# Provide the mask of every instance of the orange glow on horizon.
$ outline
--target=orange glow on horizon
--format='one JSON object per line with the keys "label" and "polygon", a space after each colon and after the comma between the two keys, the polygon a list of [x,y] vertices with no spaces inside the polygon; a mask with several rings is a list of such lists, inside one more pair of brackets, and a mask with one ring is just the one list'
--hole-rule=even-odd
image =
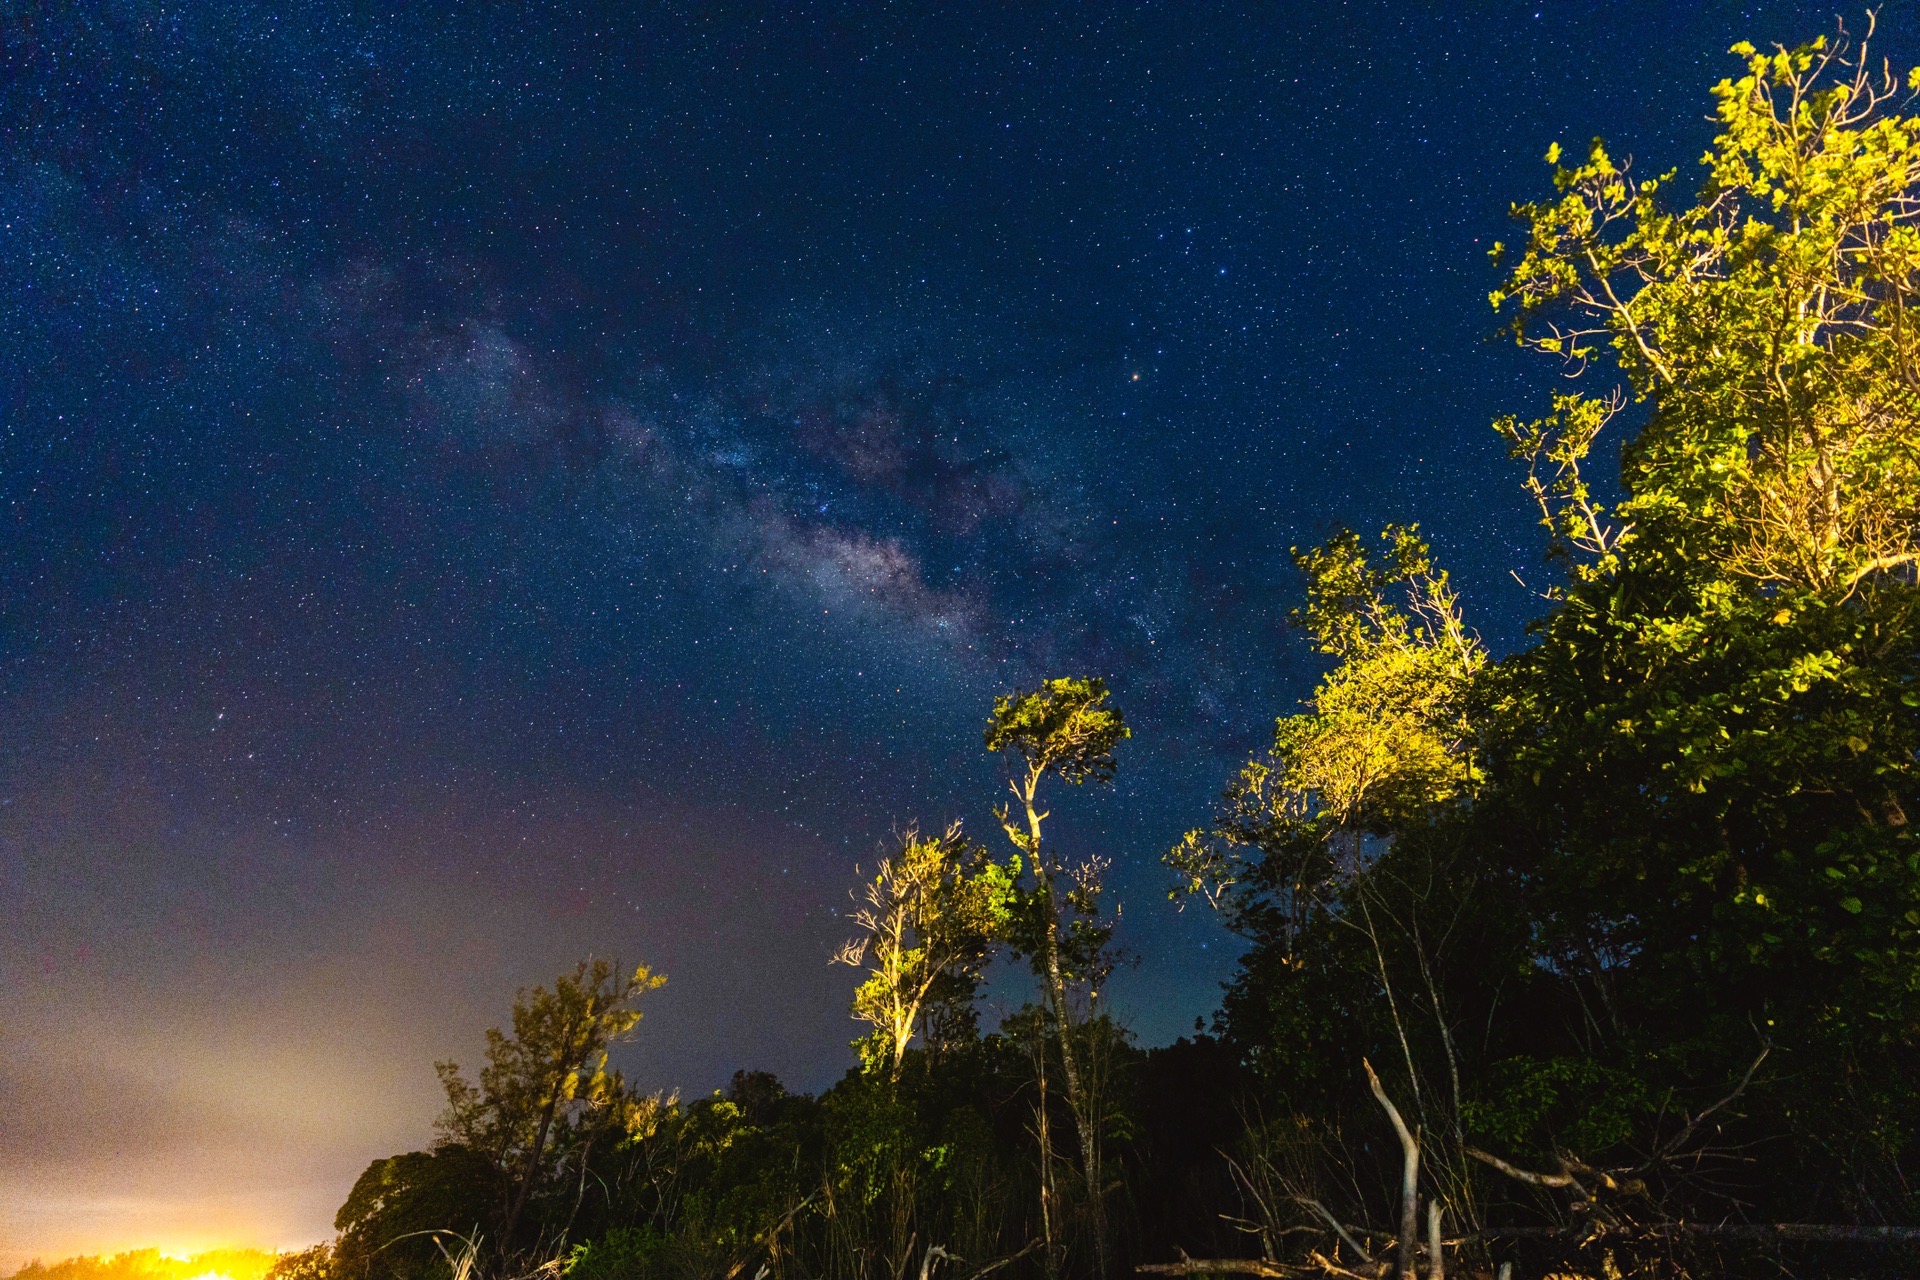
{"label": "orange glow on horizon", "polygon": [[124,1248],[92,1254],[80,1254],[55,1261],[43,1260],[40,1265],[49,1280],[262,1280],[281,1252],[242,1246],[215,1246],[187,1251],[151,1247]]}

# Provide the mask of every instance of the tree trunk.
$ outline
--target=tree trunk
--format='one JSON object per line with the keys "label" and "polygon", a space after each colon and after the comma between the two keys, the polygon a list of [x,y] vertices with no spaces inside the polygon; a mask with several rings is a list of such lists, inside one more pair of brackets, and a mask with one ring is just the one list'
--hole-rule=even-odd
{"label": "tree trunk", "polygon": [[1035,1052],[1038,1092],[1037,1126],[1040,1149],[1040,1199],[1047,1263],[1047,1273],[1050,1277],[1058,1275],[1060,1262],[1053,1218],[1053,1152],[1051,1142],[1044,1024],[1037,1024],[1036,1029]]}
{"label": "tree trunk", "polygon": [[1060,955],[1059,901],[1055,885],[1056,870],[1042,853],[1040,816],[1033,802],[1038,776],[1030,777],[1025,794],[1034,870],[1046,896],[1045,963],[1049,998],[1058,1035],[1070,1111],[1074,1118],[1094,1235],[1097,1275],[1104,1280],[1107,1273],[1106,1241],[1096,1125],[1074,1050],[1071,1015]]}

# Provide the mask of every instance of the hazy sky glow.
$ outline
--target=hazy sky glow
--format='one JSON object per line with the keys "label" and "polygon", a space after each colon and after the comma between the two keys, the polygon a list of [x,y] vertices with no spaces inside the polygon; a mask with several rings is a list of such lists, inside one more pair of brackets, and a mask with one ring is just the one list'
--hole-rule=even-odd
{"label": "hazy sky glow", "polygon": [[[895,823],[964,817],[984,836],[998,785],[978,733],[993,694],[1050,673],[1105,673],[1136,729],[1115,790],[1058,804],[1062,836],[1113,854],[1133,968],[1115,992],[1144,1040],[1165,1041],[1210,1010],[1232,955],[1208,921],[1170,912],[1156,860],[1313,675],[1287,625],[1286,548],[1345,522],[1422,521],[1496,644],[1518,638],[1539,544],[1488,419],[1533,404],[1551,379],[1490,338],[1485,255],[1511,201],[1543,190],[1545,145],[1604,132],[1652,168],[1691,164],[1711,132],[1701,116],[1733,39],[1799,39],[1827,27],[1831,7],[1808,4],[1110,6],[416,5],[30,2],[0,24],[0,947],[0,1264],[134,1245],[296,1244],[314,1241],[367,1161],[429,1141],[436,1057],[472,1058],[513,994],[590,952],[646,961],[670,976],[621,1064],[645,1085],[702,1093],[749,1066],[817,1090],[848,1065],[847,974],[827,967],[854,866]],[[1886,6],[1889,53],[1911,46],[1912,8]]]}

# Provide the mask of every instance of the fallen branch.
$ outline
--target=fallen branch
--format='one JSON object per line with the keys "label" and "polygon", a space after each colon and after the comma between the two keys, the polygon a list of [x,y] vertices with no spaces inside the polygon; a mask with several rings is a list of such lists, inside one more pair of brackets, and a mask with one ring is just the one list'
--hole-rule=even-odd
{"label": "fallen branch", "polygon": [[1629,1227],[1610,1227],[1596,1222],[1569,1227],[1517,1227],[1484,1229],[1460,1240],[1462,1244],[1478,1240],[1585,1237],[1610,1239],[1696,1237],[1766,1243],[1789,1242],[1885,1245],[1920,1242],[1920,1227],[1793,1223],[1761,1224],[1675,1222]]}
{"label": "fallen branch", "polygon": [[1137,1265],[1135,1271],[1141,1273],[1177,1276],[1223,1274],[1241,1274],[1265,1277],[1288,1278],[1305,1274],[1309,1269],[1258,1259],[1200,1259],[1184,1258],[1178,1262]]}
{"label": "fallen branch", "polygon": [[1482,1150],[1469,1146],[1462,1149],[1466,1155],[1490,1166],[1502,1173],[1517,1180],[1544,1187],[1565,1187],[1575,1185],[1575,1180],[1568,1174],[1542,1174],[1519,1168],[1500,1158]]}
{"label": "fallen branch", "polygon": [[1036,1237],[1018,1252],[1001,1258],[978,1269],[969,1276],[967,1280],[980,1280],[984,1277],[1023,1258],[1032,1252],[1044,1242],[1044,1237]]}
{"label": "fallen branch", "polygon": [[1822,1243],[1890,1244],[1920,1241],[1920,1227],[1869,1226],[1793,1223],[1771,1224],[1724,1224],[1674,1223],[1654,1225],[1643,1229],[1646,1234],[1659,1236],[1689,1235],[1762,1242],[1787,1241]]}
{"label": "fallen branch", "polygon": [[1345,1277],[1349,1280],[1379,1280],[1387,1274],[1387,1267],[1385,1263],[1377,1264],[1367,1272],[1361,1272],[1340,1266],[1318,1252],[1310,1254],[1322,1274]]}
{"label": "fallen branch", "polygon": [[1297,1202],[1313,1211],[1326,1221],[1340,1239],[1348,1245],[1360,1259],[1370,1264],[1375,1261],[1371,1254],[1329,1210],[1318,1200],[1307,1197],[1299,1197]]}
{"label": "fallen branch", "polygon": [[1741,1098],[1770,1052],[1771,1044],[1763,1039],[1760,1052],[1746,1069],[1738,1083],[1726,1096],[1687,1120],[1680,1132],[1668,1142],[1657,1145],[1650,1159],[1631,1172],[1637,1173],[1646,1171],[1683,1148],[1698,1128],[1713,1115],[1728,1107]]}
{"label": "fallen branch", "polygon": [[[1496,1240],[1529,1239],[1605,1238],[1615,1240],[1689,1237],[1762,1243],[1821,1243],[1884,1246],[1920,1242],[1920,1227],[1793,1223],[1759,1224],[1677,1222],[1634,1227],[1610,1227],[1596,1223],[1573,1227],[1523,1227],[1493,1228],[1439,1242],[1445,1248]],[[1178,1262],[1136,1265],[1137,1273],[1172,1276],[1247,1275],[1279,1280],[1315,1275],[1336,1275],[1362,1280],[1382,1280],[1388,1268],[1379,1262],[1359,1264],[1362,1270],[1344,1267],[1315,1251],[1312,1266],[1291,1265],[1264,1259],[1196,1259],[1184,1257]]]}

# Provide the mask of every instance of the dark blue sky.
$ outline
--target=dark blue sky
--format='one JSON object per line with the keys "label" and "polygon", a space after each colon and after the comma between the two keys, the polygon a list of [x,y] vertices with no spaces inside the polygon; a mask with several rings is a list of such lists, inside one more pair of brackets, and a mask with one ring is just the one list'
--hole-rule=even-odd
{"label": "dark blue sky", "polygon": [[[1284,621],[1297,589],[1284,552],[1343,523],[1422,522],[1496,647],[1517,644],[1541,570],[1536,529],[1488,421],[1541,403],[1554,375],[1495,340],[1486,252],[1513,201],[1546,191],[1545,145],[1603,133],[1649,168],[1691,165],[1710,137],[1708,93],[1735,38],[1798,40],[1830,27],[1828,7],[1661,2],[1081,6],[37,3],[0,15],[0,892],[0,1259],[150,1240],[313,1239],[366,1160],[426,1141],[436,1056],[472,1058],[513,992],[590,951],[646,960],[671,974],[625,1063],[646,1084],[702,1092],[745,1065],[818,1089],[847,1065],[846,973],[826,967],[854,867],[896,823],[964,817],[986,837],[998,782],[978,737],[992,695],[1049,674],[1104,673],[1136,728],[1116,788],[1057,805],[1062,838],[1113,856],[1133,968],[1115,991],[1145,1041],[1163,1042],[1210,1010],[1232,955],[1209,921],[1171,913],[1157,858],[1312,681],[1314,661]],[[1913,47],[1911,6],[1886,6],[1887,50]]]}

